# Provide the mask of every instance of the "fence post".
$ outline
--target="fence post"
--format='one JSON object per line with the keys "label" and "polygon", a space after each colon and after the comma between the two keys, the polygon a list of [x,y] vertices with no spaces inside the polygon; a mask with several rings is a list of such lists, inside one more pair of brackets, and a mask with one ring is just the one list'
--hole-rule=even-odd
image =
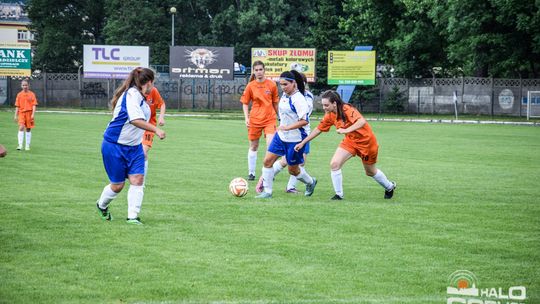
{"label": "fence post", "polygon": [[436,83],[435,78],[435,74],[436,73],[432,72],[433,77],[432,80],[432,109],[431,114],[434,115],[435,111],[435,89]]}
{"label": "fence post", "polygon": [[43,83],[44,99],[44,104],[46,108],[47,106],[47,74],[44,68],[43,74],[43,78],[44,84]]}
{"label": "fence post", "polygon": [[224,111],[223,110],[223,86],[221,83],[220,88],[220,112]]}
{"label": "fence post", "polygon": [[195,108],[195,79],[193,79],[192,82],[192,110],[196,109]]}
{"label": "fence post", "polygon": [[379,117],[380,119],[382,108],[382,100],[383,90],[384,82],[385,78],[383,76],[382,78],[378,78],[380,79],[379,92],[379,102],[378,106]]}
{"label": "fence post", "polygon": [[417,93],[417,116],[420,116],[420,90],[418,90]]}
{"label": "fence post", "polygon": [[493,119],[494,113],[494,80],[493,76],[490,77],[491,83],[491,116]]}
{"label": "fence post", "polygon": [[181,95],[183,91],[181,87],[183,82],[183,80],[179,78],[177,81],[178,83],[178,111],[180,111],[181,107],[181,100],[182,95]]}
{"label": "fence post", "polygon": [[519,106],[519,117],[522,117],[522,103],[523,95],[523,91],[522,78],[520,73],[520,93],[519,104],[518,102]]}
{"label": "fence post", "polygon": [[[464,77],[462,73],[461,80],[462,84],[461,97],[461,102],[463,111],[464,113],[464,102],[465,104],[464,99]],[[463,112],[462,114],[464,114]]]}

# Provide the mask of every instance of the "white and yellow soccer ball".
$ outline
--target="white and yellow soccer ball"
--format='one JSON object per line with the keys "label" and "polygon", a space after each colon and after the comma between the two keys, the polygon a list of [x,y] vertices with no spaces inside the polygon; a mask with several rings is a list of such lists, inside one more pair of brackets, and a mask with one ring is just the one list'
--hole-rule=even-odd
{"label": "white and yellow soccer ball", "polygon": [[247,194],[249,187],[248,188],[248,183],[244,178],[238,177],[232,180],[229,185],[229,190],[234,196],[241,197],[245,196]]}

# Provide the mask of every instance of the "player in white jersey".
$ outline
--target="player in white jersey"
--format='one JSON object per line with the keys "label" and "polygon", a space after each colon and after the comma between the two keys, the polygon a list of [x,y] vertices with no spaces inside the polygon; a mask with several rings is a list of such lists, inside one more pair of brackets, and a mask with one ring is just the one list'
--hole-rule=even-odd
{"label": "player in white jersey", "polygon": [[289,173],[295,176],[300,181],[306,184],[305,196],[311,196],[318,181],[309,175],[301,165],[304,161],[303,157],[304,149],[297,151],[294,150],[295,142],[301,142],[307,135],[305,128],[308,123],[308,104],[304,96],[305,90],[304,83],[300,74],[296,70],[284,72],[280,76],[280,83],[283,93],[278,106],[280,123],[278,130],[267,150],[263,164],[264,166],[262,172],[264,191],[257,196],[257,198],[272,198],[274,171],[273,166],[280,156],[284,156],[287,162]]}
{"label": "player in white jersey", "polygon": [[145,171],[144,166],[144,152],[141,144],[143,136],[145,130],[153,132],[161,139],[165,138],[165,132],[149,123],[150,109],[143,96],[149,93],[153,87],[154,77],[154,72],[147,68],[136,68],[129,75],[122,85],[116,90],[112,100],[113,117],[104,133],[104,138],[101,149],[104,166],[110,182],[103,190],[97,204],[98,211],[102,219],[112,221],[112,216],[108,208],[110,203],[124,187],[126,177],[130,183],[128,194],[128,212],[127,223],[134,224],[142,224],[138,215],[140,211],[144,194],[143,184]]}
{"label": "player in white jersey", "polygon": [[[304,83],[305,89],[304,98],[305,96],[308,106],[308,113],[307,118],[308,124],[303,127],[307,134],[309,135],[311,131],[310,124],[310,119],[313,109],[314,95],[309,91],[308,86],[307,78],[304,73],[300,73],[301,76]],[[288,183],[285,189],[286,193],[298,194],[299,192],[296,188],[297,180],[294,175],[290,175]],[[281,172],[287,165],[286,159],[282,157],[278,162],[274,163],[273,167],[275,176]],[[303,155],[304,159],[304,163],[300,166],[304,166],[308,155],[310,151],[310,143],[308,142],[305,146]],[[256,186],[256,191],[260,193],[263,191],[263,182],[261,178]]]}

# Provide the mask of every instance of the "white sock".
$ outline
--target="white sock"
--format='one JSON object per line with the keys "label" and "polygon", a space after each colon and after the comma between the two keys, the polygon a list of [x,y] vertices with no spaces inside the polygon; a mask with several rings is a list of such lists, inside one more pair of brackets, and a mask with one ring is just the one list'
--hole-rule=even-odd
{"label": "white sock", "polygon": [[280,160],[276,161],[273,165],[273,169],[274,175],[275,176],[281,172],[285,167],[284,168],[281,164],[281,161]]}
{"label": "white sock", "polygon": [[253,151],[250,149],[248,149],[248,173],[251,174],[255,175],[256,170],[257,152],[258,151]]}
{"label": "white sock", "polygon": [[18,146],[21,147],[23,146],[24,136],[24,131],[18,131]]}
{"label": "white sock", "polygon": [[116,196],[119,194],[112,190],[110,184],[106,185],[108,186],[105,186],[99,199],[98,203],[100,208],[102,209],[106,209],[111,201],[116,198]]}
{"label": "white sock", "polygon": [[32,133],[30,132],[26,132],[26,147],[30,147]]}
{"label": "white sock", "polygon": [[128,202],[128,218],[132,219],[137,218],[140,211],[144,195],[144,187],[142,186],[138,186],[130,185],[127,196]]}
{"label": "white sock", "polygon": [[384,190],[391,190],[393,186],[393,184],[389,181],[385,175],[381,170],[377,170],[377,172],[372,178],[376,181],[383,187],[386,189]]}
{"label": "white sock", "polygon": [[262,170],[263,184],[264,188],[264,192],[266,192],[272,195],[273,189],[274,170],[273,168],[269,168],[263,167]]}
{"label": "white sock", "polygon": [[296,185],[298,180],[295,175],[290,175],[290,176],[287,186],[286,190],[295,189],[296,187]]}
{"label": "white sock", "polygon": [[305,167],[300,166],[300,174],[299,174],[295,177],[300,181],[306,184],[311,184],[313,183],[313,179],[307,172],[304,168]]}
{"label": "white sock", "polygon": [[145,184],[148,171],[148,160],[145,160],[144,171],[144,176],[143,185],[141,186],[145,187]]}
{"label": "white sock", "polygon": [[336,194],[342,197],[343,197],[342,175],[342,170],[340,169],[338,170],[332,170],[331,173],[332,184]]}

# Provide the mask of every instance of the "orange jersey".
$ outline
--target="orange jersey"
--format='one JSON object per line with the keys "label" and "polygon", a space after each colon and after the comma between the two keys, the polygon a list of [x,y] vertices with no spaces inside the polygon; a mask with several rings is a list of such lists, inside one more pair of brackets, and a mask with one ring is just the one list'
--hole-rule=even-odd
{"label": "orange jersey", "polygon": [[150,123],[155,126],[157,125],[156,120],[156,113],[157,109],[161,108],[164,103],[164,102],[157,88],[153,87],[151,91],[148,95],[145,95],[147,104],[149,105],[151,112],[149,123]]}
{"label": "orange jersey", "polygon": [[[317,128],[323,132],[328,132],[333,124],[337,129],[341,128],[344,129],[349,127],[363,117],[360,112],[351,105],[345,104],[343,107],[344,115],[347,121],[345,124],[341,119],[337,120],[337,114],[332,112],[330,113],[326,113]],[[375,136],[369,124],[366,122],[363,127],[356,130],[345,135],[345,139],[361,147],[378,146]]]}
{"label": "orange jersey", "polygon": [[249,116],[249,122],[251,126],[262,126],[274,123],[275,125],[276,115],[274,104],[279,103],[278,91],[276,83],[266,78],[263,82],[259,82],[256,80],[249,82],[244,91],[240,101],[247,106],[251,102],[253,102]]}
{"label": "orange jersey", "polygon": [[35,106],[38,104],[37,99],[35,95],[32,91],[28,90],[30,91],[26,92],[22,91],[17,94],[15,106],[18,107],[20,112],[24,112],[31,111],[33,110],[33,106]]}

